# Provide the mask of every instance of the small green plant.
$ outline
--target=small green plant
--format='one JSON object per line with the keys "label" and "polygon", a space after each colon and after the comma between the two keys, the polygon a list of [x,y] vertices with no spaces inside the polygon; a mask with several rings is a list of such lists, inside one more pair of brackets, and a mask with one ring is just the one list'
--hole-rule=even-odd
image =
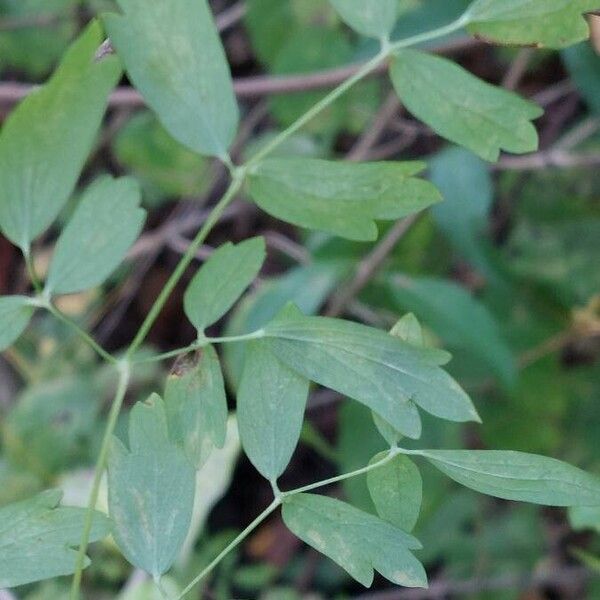
{"label": "small green plant", "polygon": [[[443,200],[434,185],[418,176],[426,166],[420,162],[354,163],[274,156],[283,143],[359,82],[387,63],[393,85],[406,109],[440,135],[492,162],[501,152],[526,153],[536,150],[539,141],[532,121],[542,114],[541,108],[511,92],[489,85],[453,62],[424,51],[428,42],[464,29],[493,43],[562,48],[588,37],[584,13],[600,6],[598,0],[475,0],[462,16],[445,26],[400,41],[390,39],[402,3],[397,0],[330,0],[342,19],[358,32],[379,41],[379,51],[284,131],[268,141],[243,164],[235,164],[228,153],[238,128],[239,111],[226,58],[206,0],[117,0],[121,12],[102,16],[102,23],[117,55],[95,56],[104,36],[100,22],[93,22],[68,51],[56,73],[44,87],[24,100],[8,119],[0,136],[0,229],[22,251],[34,293],[0,298],[0,348],[6,349],[23,333],[36,310],[45,310],[74,328],[111,368],[118,382],[99,452],[88,510],[58,507],[61,493],[52,490],[0,510],[0,589],[73,573],[71,600],[78,600],[88,544],[111,532],[125,558],[150,575],[165,598],[180,600],[270,514],[281,508],[286,526],[297,536],[339,564],[359,582],[369,587],[376,571],[400,586],[427,587],[426,571],[413,553],[421,544],[411,534],[421,507],[422,481],[415,459],[425,460],[459,484],[493,497],[553,506],[586,507],[600,504],[600,480],[558,460],[517,452],[401,448],[402,438],[419,439],[422,432],[421,412],[455,423],[481,420],[468,395],[444,369],[450,354],[427,344],[417,320],[409,313],[389,332],[336,318],[308,316],[290,304],[265,326],[237,336],[210,338],[205,331],[230,310],[257,276],[266,256],[262,237],[219,247],[196,273],[185,293],[185,314],[197,331],[197,338],[186,347],[160,355],[146,356],[139,350],[168,299],[223,212],[242,190],[268,214],[297,226],[355,240],[375,240],[378,223],[413,215]],[[58,239],[45,282],[37,278],[31,244],[53,223],[73,192],[104,115],[108,95],[120,77],[122,67],[170,135],[192,152],[219,159],[231,174],[229,184],[156,299],[131,344],[116,356],[108,352],[57,308],[55,298],[101,285],[118,266],[144,226],[140,187],[134,179],[102,177],[87,187]],[[161,583],[180,552],[191,526],[197,473],[214,449],[224,446],[229,413],[217,345],[244,344],[246,357],[237,392],[237,417],[243,448],[256,469],[272,484],[273,502],[174,597]],[[311,382],[330,388],[367,406],[389,448],[360,469],[290,491],[277,485],[299,440]],[[114,433],[133,373],[142,365],[177,359],[163,392],[133,406],[125,444]],[[365,473],[377,516],[313,491]],[[110,520],[95,510],[106,469]],[[510,379],[510,365],[497,368]],[[438,293],[423,281],[424,293]]]}

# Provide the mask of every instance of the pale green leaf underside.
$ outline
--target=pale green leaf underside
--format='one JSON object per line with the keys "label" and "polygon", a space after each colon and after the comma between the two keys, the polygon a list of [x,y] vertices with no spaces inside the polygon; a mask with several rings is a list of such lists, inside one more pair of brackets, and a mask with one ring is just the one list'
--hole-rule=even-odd
{"label": "pale green leaf underside", "polygon": [[[415,464],[406,456],[398,455],[384,465],[367,473],[367,481],[370,494],[379,516],[386,521],[403,530],[410,532],[416,525],[420,512],[422,500],[422,479],[419,471]],[[386,455],[384,453],[374,457],[370,464],[380,461]]]}
{"label": "pale green leaf underside", "polygon": [[539,107],[513,93],[484,82],[453,62],[430,54],[412,50],[402,50],[396,54],[391,65],[391,78],[398,95],[409,111],[439,134],[447,139],[470,149],[488,161],[496,161],[501,150],[514,153],[527,153],[537,149],[538,139],[536,129],[530,121],[544,114]]}
{"label": "pale green leaf underside", "polygon": [[219,359],[214,347],[208,345],[200,350],[179,360],[167,380],[165,392],[165,402],[168,425],[172,439],[183,446],[190,461],[198,468],[204,464],[214,448],[222,448],[226,438],[228,411],[224,382]]}
{"label": "pale green leaf underside", "polygon": [[[62,494],[61,490],[49,490],[29,499],[0,508],[0,588],[10,588],[41,580],[72,574],[75,570],[77,552],[74,548],[79,544],[83,529],[86,511],[80,508],[58,507]],[[106,536],[109,531],[109,520],[100,513],[94,511],[90,541],[96,541]],[[86,558],[86,566],[90,563]]]}
{"label": "pale green leaf underside", "polygon": [[421,548],[418,540],[401,530],[369,514],[336,499],[309,494],[300,494],[285,500],[283,507],[283,518],[286,525],[296,536],[334,561],[343,568],[355,579],[368,588],[372,583],[375,570],[394,583],[408,587],[427,587],[427,579],[425,571],[420,563],[409,550]]}
{"label": "pale green leaf underside", "polygon": [[500,498],[552,506],[591,506],[600,504],[600,479],[566,463],[551,458],[514,451],[424,450],[419,453],[425,456],[435,466],[458,483],[482,493]]}
{"label": "pale green leaf underside", "polygon": [[30,299],[23,296],[4,296],[0,298],[0,351],[4,350],[13,344],[23,332],[29,323],[35,309],[30,304]]}
{"label": "pale green leaf underside", "polygon": [[186,291],[184,298],[184,305],[185,313],[196,328],[200,332],[224,316],[259,273],[265,258],[265,244],[262,236],[244,241],[236,246],[228,242],[216,250],[204,264],[193,278]]}
{"label": "pale green leaf underside", "polygon": [[356,323],[321,317],[307,317],[288,307],[266,329],[270,348],[280,360],[305,377],[359,401],[377,413],[401,433],[413,438],[419,438],[421,429],[417,406],[438,417],[458,422],[480,420],[468,396],[452,378],[438,366],[448,361],[448,354],[438,350],[415,347],[385,332]]}
{"label": "pale green leaf underside", "polygon": [[152,396],[146,404],[136,406],[130,414],[129,433],[130,452],[117,438],[113,439],[108,468],[109,509],[113,524],[113,535],[123,555],[134,565],[155,577],[159,577],[168,570],[177,557],[185,540],[190,525],[195,493],[195,470],[180,447],[170,442],[167,436],[167,425],[164,405],[158,396]]}
{"label": "pale green leaf underside", "polygon": [[530,45],[553,48],[563,48],[584,40],[589,36],[589,28],[583,14],[588,11],[600,9],[599,0],[480,0],[473,3],[469,10],[470,23],[467,28],[473,34],[495,43],[521,45]]}
{"label": "pale green leaf underside", "polygon": [[377,239],[377,220],[395,220],[420,211],[441,200],[440,194],[432,184],[415,176],[426,166],[418,162],[395,162],[356,163],[297,158],[267,159],[249,177],[249,192],[256,204],[274,217],[301,227],[329,232],[350,239],[367,241]]}
{"label": "pale green leaf underside", "polygon": [[108,14],[103,17],[108,33],[132,80],[168,132],[183,145],[201,154],[224,157],[236,133],[239,115],[228,64],[209,8],[205,0],[173,0],[169,1],[117,0],[123,15]]}
{"label": "pale green leaf underside", "polygon": [[247,356],[237,396],[237,414],[241,440],[244,450],[258,471],[267,479],[274,481],[283,473],[290,460],[299,440],[309,388],[309,381],[279,361],[277,357],[269,351],[266,340],[257,340],[248,344]]}
{"label": "pale green leaf underside", "polygon": [[0,136],[0,228],[10,240],[27,252],[31,242],[50,225],[66,202],[73,190],[93,143],[104,114],[108,95],[121,74],[118,58],[108,57],[98,62],[92,60],[102,39],[100,26],[93,22],[68,51],[51,80],[38,91],[31,94],[12,112],[5,123]]}
{"label": "pale green leaf underside", "polygon": [[49,293],[58,294],[69,294],[92,288],[104,282],[123,260],[127,251],[139,235],[145,219],[145,211],[139,207],[141,192],[138,183],[132,178],[113,179],[109,176],[104,176],[95,181],[86,191],[73,215],[58,240],[50,267],[46,288]]}
{"label": "pale green leaf underside", "polygon": [[366,36],[377,38],[386,38],[390,34],[394,27],[398,14],[399,4],[398,0],[330,0],[330,2],[346,23],[356,31]]}

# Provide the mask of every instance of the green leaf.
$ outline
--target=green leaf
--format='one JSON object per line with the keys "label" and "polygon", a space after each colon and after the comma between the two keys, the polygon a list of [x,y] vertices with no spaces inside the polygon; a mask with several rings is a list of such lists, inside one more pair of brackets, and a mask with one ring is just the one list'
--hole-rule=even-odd
{"label": "green leaf", "polygon": [[[419,471],[415,464],[406,456],[398,455],[382,466],[368,472],[367,477],[368,488],[378,514],[382,519],[403,530],[409,532],[415,527],[419,516],[422,500],[422,479]],[[370,464],[376,463],[384,458],[387,453],[381,453],[373,458]]]}
{"label": "green leaf", "polygon": [[94,141],[103,117],[108,95],[120,76],[119,62],[114,56],[94,62],[93,58],[102,39],[100,27],[94,22],[69,49],[57,71],[46,85],[26,98],[7,118],[0,136],[0,230],[27,254],[31,242],[51,224],[71,194]]}
{"label": "green leaf", "polygon": [[421,325],[416,316],[412,313],[407,313],[397,322],[391,330],[390,334],[403,340],[407,343],[417,346],[425,346],[423,331]]}
{"label": "green leaf", "polygon": [[458,422],[478,420],[478,415],[468,396],[449,375],[437,366],[448,361],[447,353],[435,349],[415,347],[385,332],[352,322],[322,317],[306,317],[295,309],[287,308],[266,328],[270,348],[280,360],[305,377],[357,400],[373,410],[404,435],[415,438],[420,436],[420,419],[415,404],[438,417]]}
{"label": "green leaf", "polygon": [[31,300],[24,296],[2,296],[0,299],[0,351],[4,350],[13,344],[23,332],[29,323],[34,312],[34,308],[31,304]]}
{"label": "green leaf", "polygon": [[398,0],[330,0],[331,3],[346,23],[356,31],[366,36],[386,39],[393,29],[398,15],[399,4]]}
{"label": "green leaf", "polygon": [[487,164],[477,156],[463,148],[453,147],[440,152],[429,164],[432,182],[439,188],[445,201],[433,207],[431,213],[438,227],[461,254],[476,267],[489,275],[488,261],[483,253],[481,239],[486,231],[494,196],[494,186]]}
{"label": "green leaf", "polygon": [[593,112],[600,115],[600,59],[593,45],[588,43],[581,43],[581,44],[565,49],[561,54],[562,59],[571,77],[585,101]]}
{"label": "green leaf", "polygon": [[208,191],[210,184],[209,160],[183,146],[167,133],[151,111],[141,111],[135,113],[115,138],[113,147],[116,159],[125,170],[132,173],[141,181],[146,204],[152,203],[153,206],[166,197],[173,198],[188,198],[199,197]]}
{"label": "green leaf", "polygon": [[228,242],[216,250],[198,271],[187,288],[184,298],[184,305],[185,313],[199,332],[203,332],[205,328],[218,320],[225,315],[259,273],[265,258],[265,245],[263,237],[257,237],[245,241],[237,245]]}
{"label": "green leaf", "polygon": [[218,356],[214,348],[209,345],[194,353],[186,356],[177,362],[167,380],[165,395],[165,401],[168,424],[172,439],[182,445],[190,461],[199,468],[205,463],[214,448],[222,448],[225,442],[228,412],[224,383]]}
{"label": "green leaf", "polygon": [[[63,54],[79,29],[77,21],[77,6],[80,0],[3,0],[0,4],[2,17],[7,25],[11,21],[25,23],[31,19],[33,25],[28,27],[4,27],[0,34],[0,69],[4,72],[17,72],[27,74],[27,80],[39,81],[44,78]],[[43,20],[47,19],[52,25],[47,27],[34,26],[37,19]]]}
{"label": "green leaf", "polygon": [[267,341],[257,340],[248,344],[248,352],[237,396],[237,413],[241,439],[244,450],[258,471],[270,481],[275,481],[285,471],[299,440],[309,388],[309,381],[279,361],[277,357],[269,351]]}
{"label": "green leaf", "polygon": [[600,480],[584,471],[558,460],[537,455],[511,451],[435,450],[423,450],[418,453],[425,457],[436,467],[448,476],[459,483],[478,492],[503,499],[527,502],[552,506],[592,506],[600,503]]}
{"label": "green leaf", "polygon": [[414,176],[424,169],[424,163],[406,162],[402,163],[382,162],[360,164],[300,158],[269,159],[262,162],[250,176],[249,191],[254,201],[264,210],[275,217],[299,226],[328,232],[354,240],[374,240],[377,236],[376,220],[395,220],[417,212],[441,200],[441,196],[431,184]]}
{"label": "green leaf", "polygon": [[576,530],[593,529],[600,534],[600,503],[595,506],[579,506],[570,508],[568,512],[570,524]]}
{"label": "green leaf", "polygon": [[[397,337],[409,344],[422,347],[424,345],[423,332],[420,324],[414,314],[410,313],[402,317],[390,331],[390,335]],[[373,412],[373,420],[379,432],[390,446],[396,446],[402,437],[401,433],[380,417],[377,413]]]}
{"label": "green leaf", "polygon": [[128,431],[129,445],[130,449],[133,454],[142,454],[151,452],[155,449],[168,446],[170,444],[166,409],[165,404],[162,399],[158,394],[153,394],[144,402],[139,402],[134,405],[129,415],[129,424]]}
{"label": "green leaf", "polygon": [[123,14],[107,14],[103,18],[111,40],[126,67],[129,77],[170,134],[185,146],[199,153],[224,158],[237,130],[239,112],[233,89],[228,63],[206,0],[177,0],[169,2],[161,0],[149,3],[144,0],[116,0]]}
{"label": "green leaf", "polygon": [[583,13],[600,8],[599,0],[476,0],[467,11],[468,29],[473,34],[495,43],[505,44],[530,45],[553,48],[564,48],[589,37],[589,29]]}
{"label": "green leaf", "polygon": [[[4,418],[2,430],[3,450],[12,463],[24,471],[33,472],[45,480],[52,479],[65,471],[92,461],[97,431],[97,416],[101,403],[102,397],[91,377],[69,376],[64,371],[54,380],[47,378],[34,385],[27,386]],[[51,368],[56,369],[55,358]]]}
{"label": "green leaf", "polygon": [[488,309],[464,288],[448,280],[429,278],[411,278],[401,275],[390,276],[388,282],[394,302],[404,310],[412,311],[438,335],[451,350],[455,348],[465,351],[483,365],[507,386],[513,385],[517,378],[516,363],[510,348],[502,336],[500,326]]}
{"label": "green leaf", "polygon": [[[74,548],[78,546],[82,535],[87,509],[58,507],[62,494],[61,490],[49,490],[29,499],[0,508],[0,588],[10,588],[42,580],[72,574],[75,570],[77,552]],[[91,533],[89,538],[91,542],[99,540],[109,533],[109,520],[100,513],[94,511]],[[85,565],[90,565],[87,557]]]}
{"label": "green leaf", "polygon": [[195,470],[185,455],[183,449],[168,440],[165,409],[161,399],[154,394],[145,407],[137,405],[130,414],[129,433],[130,451],[115,437],[110,452],[108,468],[109,511],[114,524],[113,534],[122,553],[132,564],[157,578],[166,572],[174,562],[185,540],[190,525],[195,496]]}
{"label": "green leaf", "polygon": [[422,565],[409,550],[421,548],[418,540],[399,529],[369,514],[355,508],[336,499],[309,494],[299,494],[285,500],[283,506],[283,518],[286,525],[296,536],[334,561],[343,568],[356,580],[368,587],[372,584],[375,570],[394,583],[408,587],[427,587],[427,577]]}
{"label": "green leaf", "polygon": [[542,115],[543,111],[536,105],[513,93],[481,81],[463,68],[449,60],[414,50],[402,50],[395,55],[391,65],[391,78],[396,91],[408,110],[442,136],[468,148],[488,161],[496,161],[501,150],[516,153],[527,153],[537,149],[538,137],[535,128],[530,121]]}
{"label": "green leaf", "polygon": [[123,260],[127,251],[139,235],[145,219],[145,211],[139,207],[141,196],[139,186],[134,179],[126,177],[115,179],[109,176],[103,176],[94,182],[85,192],[73,215],[58,240],[49,270],[46,291],[51,294],[69,294],[92,288],[104,282]]}

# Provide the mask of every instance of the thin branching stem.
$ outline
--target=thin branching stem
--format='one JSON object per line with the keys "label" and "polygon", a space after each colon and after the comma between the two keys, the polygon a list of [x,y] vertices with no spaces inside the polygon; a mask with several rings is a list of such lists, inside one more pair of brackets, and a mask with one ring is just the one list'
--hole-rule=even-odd
{"label": "thin branching stem", "polygon": [[[222,198],[216,205],[190,245],[157,298],[128,349],[124,360],[120,363],[121,375],[117,392],[111,408],[102,446],[95,470],[94,483],[89,502],[87,515],[70,596],[71,600],[78,600],[85,555],[89,539],[94,508],[96,504],[102,477],[106,464],[110,442],[122,405],[129,381],[131,365],[135,362],[132,358],[144,341],[174,289],[193,260],[198,249],[204,242],[226,209],[241,189],[247,174],[291,136],[333,103],[347,91],[382,65],[393,53],[403,48],[445,36],[463,27],[467,21],[463,16],[449,25],[393,43],[383,42],[381,52],[333,90],[289,127],[277,136],[242,167],[236,167],[229,161],[225,161],[232,175],[231,183]],[[202,579],[234,548],[241,542],[290,496],[360,475],[381,466],[389,461],[400,451],[393,447],[382,460],[362,469],[278,495],[270,506],[251,523],[202,571],[197,575],[175,600],[180,600]],[[154,360],[163,360],[202,346],[195,344],[186,348],[154,357]],[[239,338],[214,338],[213,343],[243,341]],[[197,342],[205,345],[212,341],[208,338]],[[263,336],[250,334],[252,338]]]}
{"label": "thin branching stem", "polygon": [[82,574],[85,562],[85,556],[92,527],[94,511],[97,503],[102,479],[113,434],[127,390],[130,378],[130,367],[128,363],[120,363],[120,374],[116,393],[109,413],[108,420],[96,466],[86,514],[79,548],[76,561],[76,566],[72,584],[70,596],[71,600],[79,600],[79,596]]}
{"label": "thin branching stem", "polygon": [[217,337],[208,337],[202,338],[195,342],[184,347],[156,355],[132,360],[132,364],[144,364],[160,362],[186,354],[205,347],[210,344],[223,344],[249,341],[265,337],[265,331],[262,329],[247,334],[235,336]]}

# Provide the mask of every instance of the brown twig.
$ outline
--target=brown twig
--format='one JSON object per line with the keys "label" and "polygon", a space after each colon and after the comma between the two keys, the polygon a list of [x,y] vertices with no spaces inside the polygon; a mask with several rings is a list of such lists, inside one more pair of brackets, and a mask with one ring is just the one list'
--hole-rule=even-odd
{"label": "brown twig", "polygon": [[[234,80],[234,89],[239,98],[254,98],[264,96],[308,91],[335,87],[356,73],[364,64],[360,63],[338,68],[320,71],[303,75],[279,76],[253,76]],[[5,82],[0,84],[0,104],[9,105],[17,103],[33,91],[37,86],[15,82]],[[109,106],[114,107],[118,106],[136,108],[144,106],[144,102],[141,96],[135,89],[127,87],[119,87],[109,97]],[[476,40],[466,39],[438,47],[433,51],[443,54],[456,52],[480,43]],[[387,69],[387,65],[383,63],[372,75],[382,74]]]}
{"label": "brown twig", "polygon": [[420,216],[416,214],[405,218],[395,223],[388,233],[358,265],[353,279],[336,294],[334,295],[326,312],[327,316],[335,317],[342,314],[351,301],[364,289],[381,268],[386,259],[398,243]]}

